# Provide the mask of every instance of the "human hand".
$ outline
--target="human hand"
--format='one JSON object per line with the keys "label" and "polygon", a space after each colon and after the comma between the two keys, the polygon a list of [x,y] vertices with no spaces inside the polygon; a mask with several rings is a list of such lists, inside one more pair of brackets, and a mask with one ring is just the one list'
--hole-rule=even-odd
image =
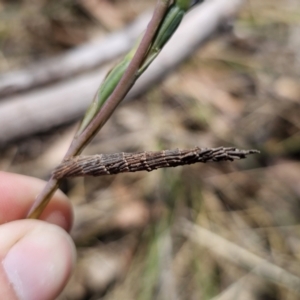
{"label": "human hand", "polygon": [[74,244],[67,233],[71,228],[73,216],[71,206],[66,196],[60,192],[55,193],[51,201],[41,216],[41,220],[23,219],[29,210],[36,196],[41,190],[45,183],[41,180],[20,175],[0,172],[0,257],[1,261],[0,270],[0,299],[13,300],[19,299],[26,300],[46,300],[54,299],[63,289],[71,273],[76,257]]}

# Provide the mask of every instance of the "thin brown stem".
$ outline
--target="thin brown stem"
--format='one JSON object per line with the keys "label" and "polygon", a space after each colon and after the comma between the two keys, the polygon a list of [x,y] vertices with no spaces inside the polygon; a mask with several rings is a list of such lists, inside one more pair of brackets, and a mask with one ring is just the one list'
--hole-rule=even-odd
{"label": "thin brown stem", "polygon": [[[101,128],[109,118],[117,106],[122,100],[128,92],[136,80],[136,74],[148,50],[154,36],[165,14],[170,3],[170,0],[158,0],[154,13],[143,38],[132,60],[117,86],[104,105],[98,114],[82,133],[82,134],[75,138],[65,156],[65,159],[78,155],[88,143]],[[38,218],[59,186],[59,181],[52,176],[42,191],[37,197],[27,216],[29,218]]]}
{"label": "thin brown stem", "polygon": [[170,1],[162,0],[164,1],[159,1],[155,10],[152,18],[137,50],[127,69],[116,87],[95,118],[90,123],[87,127],[72,143],[65,158],[79,154],[85,146],[103,126],[109,118],[118,105],[124,98],[134,83],[135,82],[137,73],[146,55],[150,45],[161,22],[162,21],[168,7]]}

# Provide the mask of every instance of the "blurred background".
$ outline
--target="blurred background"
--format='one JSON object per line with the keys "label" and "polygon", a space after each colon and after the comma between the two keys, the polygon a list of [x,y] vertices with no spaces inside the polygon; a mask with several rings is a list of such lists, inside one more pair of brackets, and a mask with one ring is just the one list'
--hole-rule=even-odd
{"label": "blurred background", "polygon": [[[192,54],[157,84],[151,85],[121,105],[86,150],[85,154],[143,151],[175,148],[232,146],[259,149],[262,153],[238,162],[214,163],[158,170],[150,173],[143,172],[96,178],[79,178],[63,180],[61,188],[74,204],[75,224],[71,234],[77,246],[78,260],[75,272],[59,299],[109,299],[198,299],[289,300],[300,299],[300,77],[300,6],[298,0],[247,0],[226,22],[220,21],[219,27],[194,50]],[[154,8],[156,1],[122,0],[1,0],[0,8],[0,116],[8,116],[0,132],[0,170],[47,179],[66,151],[80,119],[79,109],[70,117],[64,117],[64,108],[54,105],[55,113],[41,125],[36,120],[32,129],[30,119],[53,109],[44,109],[43,99],[53,97],[54,90],[76,83],[85,73],[96,72],[101,67],[108,67],[119,58],[117,53],[114,60],[107,59],[71,72],[63,78],[55,76],[69,68],[62,63],[60,72],[36,72],[39,68],[46,71],[50,59],[56,59],[84,45],[103,41],[117,32],[121,33],[138,19],[148,18],[144,13]],[[81,88],[82,94],[64,93],[65,99],[94,95],[96,91],[88,86]],[[25,101],[34,97],[38,104],[27,114]],[[19,75],[27,84],[13,83]],[[51,74],[55,75],[42,83],[35,83]],[[19,110],[24,116],[11,117]],[[195,28],[194,36],[203,28]],[[28,124],[22,123],[29,114]],[[77,102],[69,106],[71,111]],[[92,97],[84,100],[91,103]]]}

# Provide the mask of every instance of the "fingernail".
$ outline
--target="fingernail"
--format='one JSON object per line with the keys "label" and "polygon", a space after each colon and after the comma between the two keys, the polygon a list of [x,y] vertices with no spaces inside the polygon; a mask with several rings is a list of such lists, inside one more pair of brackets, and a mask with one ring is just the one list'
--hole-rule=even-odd
{"label": "fingernail", "polygon": [[63,287],[67,280],[71,272],[75,257],[74,247],[68,236],[63,230],[56,226],[48,224],[41,229],[37,229],[29,233],[20,240],[9,250],[2,263],[8,279],[12,285],[16,294],[20,300],[29,300],[54,299]]}

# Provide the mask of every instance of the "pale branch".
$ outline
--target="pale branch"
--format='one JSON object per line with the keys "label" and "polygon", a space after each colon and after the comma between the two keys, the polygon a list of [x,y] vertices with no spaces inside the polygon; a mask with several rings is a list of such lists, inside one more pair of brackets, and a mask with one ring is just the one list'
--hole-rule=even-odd
{"label": "pale branch", "polygon": [[154,152],[150,151],[135,153],[127,153],[101,154],[89,156],[77,156],[65,160],[54,170],[53,174],[54,178],[59,179],[67,177],[90,176],[98,176],[109,175],[127,172],[150,171],[161,168],[173,167],[192,164],[200,162],[204,163],[208,162],[231,161],[246,158],[247,155],[259,153],[259,150],[240,150],[233,147],[204,148],[194,147],[196,148],[183,150],[179,149],[158,151]]}
{"label": "pale branch", "polygon": [[[90,103],[100,82],[105,76],[108,68],[104,68],[79,76],[75,78],[23,94],[5,98],[0,103],[0,147],[13,140],[19,139],[37,133],[46,131],[57,126],[73,121],[83,114],[87,107]],[[226,23],[238,13],[239,9],[246,0],[214,0],[203,4],[196,7],[188,14],[176,33],[149,68],[136,83],[132,90],[129,92],[128,99],[131,99],[139,95],[142,95],[154,84],[162,81],[165,76],[186,59],[203,44],[216,33],[219,26]]]}
{"label": "pale branch", "polygon": [[[150,11],[141,15],[131,24],[127,27],[119,31],[100,38],[90,41],[53,58],[38,62],[21,69],[8,72],[0,75],[0,97],[8,96],[15,93],[18,93],[55,82],[65,80],[77,74],[95,69],[95,67],[100,66],[107,62],[117,58],[130,50],[138,37],[143,31],[151,16]],[[100,84],[97,81],[96,86]]]}

